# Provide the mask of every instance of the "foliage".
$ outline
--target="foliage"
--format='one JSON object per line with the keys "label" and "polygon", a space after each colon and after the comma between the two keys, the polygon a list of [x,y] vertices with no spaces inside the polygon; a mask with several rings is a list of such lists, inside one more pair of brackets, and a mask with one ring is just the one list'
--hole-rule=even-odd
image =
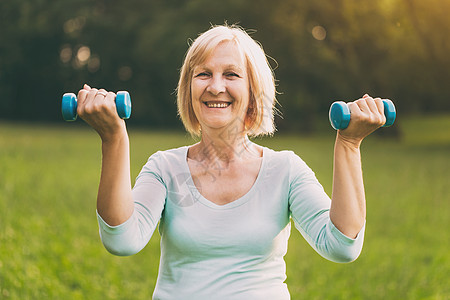
{"label": "foliage", "polygon": [[[84,125],[41,126],[13,123],[0,123],[0,242],[0,299],[150,299],[156,281],[159,258],[159,239],[157,231],[145,249],[138,254],[127,258],[112,256],[103,248],[99,239],[95,213],[95,203],[100,167],[100,142],[96,134]],[[450,225],[448,183],[450,137],[448,133],[450,116],[404,118],[405,138],[399,142],[371,136],[363,144],[363,162],[368,211],[364,249],[359,259],[351,264],[334,264],[319,257],[293,228],[286,257],[288,277],[287,282],[294,299],[449,299],[448,275],[450,271],[450,261],[448,231]],[[275,149],[290,149],[298,154],[312,167],[327,192],[331,191],[333,138],[334,130],[312,137],[297,135],[282,135],[255,141]],[[136,176],[149,155],[156,151],[193,143],[186,134],[130,129],[132,178]]]}
{"label": "foliage", "polygon": [[450,110],[450,89],[447,83],[450,67],[449,50],[450,20],[445,16],[450,7],[450,0],[393,0],[371,1],[344,0],[324,1],[269,0],[247,1],[164,0],[141,1],[71,0],[49,1],[2,0],[0,5],[0,87],[3,96],[0,102],[0,119],[44,120],[61,121],[59,103],[63,92],[79,90],[84,83],[113,90],[130,90],[133,102],[133,116],[129,123],[168,128],[181,126],[176,116],[175,95],[178,74],[189,39],[193,39],[212,24],[238,23],[253,33],[254,38],[261,42],[272,61],[278,81],[279,99],[284,117],[277,121],[280,130],[293,129],[314,130],[315,118],[326,113],[331,102],[337,99],[354,100],[366,93],[393,99],[402,113]]}

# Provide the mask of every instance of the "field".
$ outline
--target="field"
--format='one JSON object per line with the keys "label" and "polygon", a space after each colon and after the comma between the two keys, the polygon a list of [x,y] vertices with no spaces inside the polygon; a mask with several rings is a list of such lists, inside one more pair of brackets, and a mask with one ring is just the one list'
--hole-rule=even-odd
{"label": "field", "polygon": [[[81,124],[62,123],[58,126],[0,123],[0,299],[151,299],[159,262],[159,236],[155,234],[145,249],[132,257],[116,257],[106,252],[99,239],[95,213],[95,201],[100,168],[100,140],[92,130]],[[296,230],[292,230],[287,257],[288,285],[293,299],[450,299],[450,174],[450,116],[429,116],[404,118],[398,122],[404,132],[401,140],[372,135],[363,143],[362,152],[368,211],[364,249],[359,259],[352,264],[337,264],[324,260],[311,249]],[[327,192],[331,192],[333,133],[331,129],[315,136],[276,135],[269,139],[255,141],[275,149],[291,149],[301,156],[313,169]],[[149,155],[156,151],[192,143],[189,137],[183,133],[147,131],[130,129],[132,169],[132,178],[136,176]]]}

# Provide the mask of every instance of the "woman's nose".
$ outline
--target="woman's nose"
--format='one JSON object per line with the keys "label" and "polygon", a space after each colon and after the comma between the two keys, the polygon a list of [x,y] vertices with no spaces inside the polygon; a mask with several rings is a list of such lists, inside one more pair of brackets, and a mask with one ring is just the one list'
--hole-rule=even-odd
{"label": "woman's nose", "polygon": [[214,95],[217,95],[226,91],[225,83],[222,77],[220,76],[213,76],[210,81],[207,87],[207,91]]}

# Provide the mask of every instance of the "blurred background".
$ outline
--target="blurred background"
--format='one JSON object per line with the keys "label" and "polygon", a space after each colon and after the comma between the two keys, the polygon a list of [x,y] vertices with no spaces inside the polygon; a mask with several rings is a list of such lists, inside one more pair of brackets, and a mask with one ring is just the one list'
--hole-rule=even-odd
{"label": "blurred background", "polygon": [[[14,0],[1,0],[0,5],[0,86],[2,97],[0,104],[0,119],[30,121],[61,122],[60,103],[63,92],[77,92],[84,83],[114,91],[128,90],[132,96],[133,112],[128,125],[155,128],[182,128],[176,114],[175,91],[180,67],[189,42],[214,24],[238,24],[248,30],[254,38],[262,44],[278,79],[279,105],[283,118],[278,118],[277,124],[279,131],[300,131],[311,134],[326,121],[329,105],[335,100],[351,101],[360,97],[365,93],[393,100],[401,114],[425,114],[450,111],[450,54],[450,20],[446,17],[450,7],[449,0],[388,0],[372,1],[338,0],[329,1],[317,0],[250,1],[162,0],[143,1],[139,0],[119,1],[109,0],[42,0],[36,1]],[[400,134],[400,123],[390,134]]]}

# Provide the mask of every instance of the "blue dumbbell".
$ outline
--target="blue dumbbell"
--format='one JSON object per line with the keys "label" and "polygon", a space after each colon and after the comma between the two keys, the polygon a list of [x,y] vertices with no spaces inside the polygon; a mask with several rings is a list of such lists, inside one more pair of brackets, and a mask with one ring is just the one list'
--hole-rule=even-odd
{"label": "blue dumbbell", "polygon": [[[346,103],[342,101],[336,101],[331,105],[329,113],[329,119],[332,127],[337,130],[347,128],[349,124],[351,116],[350,111]],[[387,127],[392,126],[394,122],[396,117],[396,112],[394,104],[391,100],[385,99],[387,100],[383,100],[384,109],[384,113],[386,118],[386,123],[381,127]]]}
{"label": "blue dumbbell", "polygon": [[[65,121],[75,121],[77,118],[77,96],[73,93],[65,93],[62,98],[62,116]],[[125,91],[119,91],[116,95],[115,101],[117,112],[120,118],[124,119],[128,119],[131,114],[131,101],[129,93]]]}

